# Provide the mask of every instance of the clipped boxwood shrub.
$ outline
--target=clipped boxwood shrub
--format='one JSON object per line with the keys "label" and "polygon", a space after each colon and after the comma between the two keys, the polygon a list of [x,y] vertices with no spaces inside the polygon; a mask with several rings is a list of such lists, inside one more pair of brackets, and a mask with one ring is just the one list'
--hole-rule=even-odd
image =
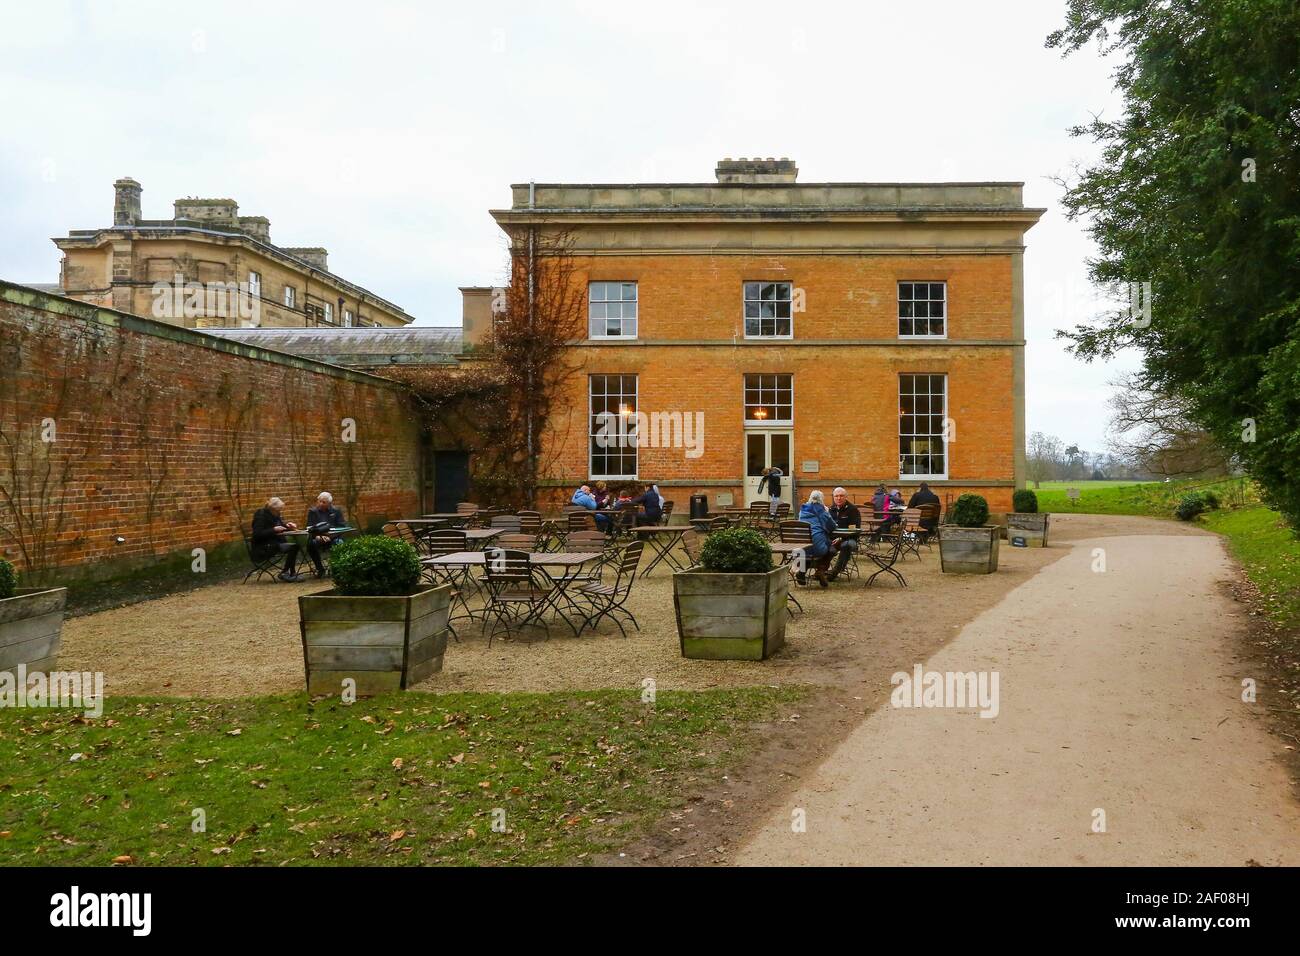
{"label": "clipped boxwood shrub", "polygon": [[772,554],[769,544],[759,532],[751,528],[728,528],[709,533],[702,546],[700,566],[703,571],[715,573],[766,573],[772,569]]}
{"label": "clipped boxwood shrub", "polygon": [[415,592],[420,582],[421,568],[417,552],[410,544],[399,539],[382,535],[360,537],[339,542],[331,550],[330,562],[331,572],[336,590],[344,595],[365,596],[402,596]]}
{"label": "clipped boxwood shrub", "polygon": [[965,493],[960,496],[953,505],[949,514],[949,522],[960,527],[974,528],[986,525],[989,517],[989,509],[986,499],[982,496],[971,493]]}
{"label": "clipped boxwood shrub", "polygon": [[1193,492],[1183,496],[1175,509],[1175,515],[1179,520],[1190,521],[1206,510],[1206,503],[1204,498],[1200,493]]}
{"label": "clipped boxwood shrub", "polygon": [[0,557],[0,600],[15,596],[17,585],[17,575],[12,563]]}
{"label": "clipped boxwood shrub", "polygon": [[1038,500],[1036,495],[1031,489],[1019,489],[1014,492],[1013,497],[1013,511],[1016,513],[1024,513],[1026,514],[1038,512]]}

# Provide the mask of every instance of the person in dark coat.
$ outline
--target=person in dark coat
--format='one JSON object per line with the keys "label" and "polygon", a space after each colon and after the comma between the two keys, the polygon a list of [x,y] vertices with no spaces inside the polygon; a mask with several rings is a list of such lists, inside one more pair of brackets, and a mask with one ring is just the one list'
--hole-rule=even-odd
{"label": "person in dark coat", "polygon": [[771,516],[776,516],[781,499],[781,480],[783,473],[778,467],[770,467],[763,470],[757,491],[761,496],[766,486],[770,500],[769,512]]}
{"label": "person in dark coat", "polygon": [[640,506],[644,511],[636,516],[635,521],[636,526],[658,525],[662,518],[663,504],[664,500],[660,494],[656,485],[651,485],[641,494],[632,499],[631,503]]}
{"label": "person in dark coat", "polygon": [[[836,523],[825,506],[822,492],[814,490],[810,494],[808,501],[801,507],[798,520],[810,525],[812,542],[810,546],[803,549],[805,557],[804,564],[811,564],[814,575],[820,586],[825,589],[828,585],[827,570],[832,555],[835,549],[831,532],[835,531]],[[796,572],[796,580],[803,585],[806,580],[805,572],[800,570]]]}
{"label": "person in dark coat", "polygon": [[[849,501],[846,489],[842,487],[836,487],[833,491],[833,506],[827,510],[839,528],[861,527],[860,513],[856,506]],[[859,542],[851,538],[835,538],[834,542],[838,555],[835,566],[829,574],[829,579],[833,581],[843,572],[853,553],[858,550]]]}
{"label": "person in dark coat", "polygon": [[[281,581],[294,582],[303,580],[302,576],[296,573],[296,567],[298,546],[284,537],[286,531],[297,531],[297,524],[282,518],[284,503],[279,497],[272,497],[266,505],[254,514],[252,525],[252,552],[255,559],[260,561],[279,553],[288,554],[284,568],[278,576]],[[310,553],[316,546],[309,538],[308,548]]]}
{"label": "person in dark coat", "polygon": [[306,528],[311,534],[310,543],[317,545],[313,551],[309,546],[309,552],[314,564],[316,577],[323,578],[326,572],[322,561],[323,553],[331,547],[339,537],[330,533],[330,528],[345,527],[345,520],[342,511],[333,505],[332,495],[328,492],[321,492],[312,508],[308,511]]}
{"label": "person in dark coat", "polygon": [[[916,492],[912,495],[907,504],[907,508],[917,508],[927,504],[940,505],[940,498],[931,490],[926,482],[922,482]],[[920,523],[923,528],[932,532],[938,527],[938,516],[937,511],[935,517],[923,519]]]}

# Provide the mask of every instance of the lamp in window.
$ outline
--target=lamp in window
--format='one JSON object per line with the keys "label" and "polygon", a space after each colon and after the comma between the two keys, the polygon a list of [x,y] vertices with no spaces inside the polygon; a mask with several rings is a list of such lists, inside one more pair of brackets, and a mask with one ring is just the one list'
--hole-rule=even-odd
{"label": "lamp in window", "polygon": [[629,405],[625,403],[619,404],[619,415],[626,417],[631,415],[632,411]]}
{"label": "lamp in window", "polygon": [[760,407],[754,410],[754,418],[760,420],[765,420],[768,416],[768,411],[764,408]]}

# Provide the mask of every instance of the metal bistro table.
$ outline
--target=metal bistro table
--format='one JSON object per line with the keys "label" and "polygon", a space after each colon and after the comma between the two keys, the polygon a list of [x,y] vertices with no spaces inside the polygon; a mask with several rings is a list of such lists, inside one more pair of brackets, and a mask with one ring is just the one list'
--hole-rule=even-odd
{"label": "metal bistro table", "polygon": [[649,525],[632,528],[633,533],[639,538],[647,542],[656,554],[640,575],[643,580],[660,562],[666,561],[679,571],[686,570],[673,553],[673,549],[681,540],[688,528],[682,525]]}
{"label": "metal bistro table", "polygon": [[[582,567],[592,561],[601,559],[604,555],[594,552],[554,553],[548,552],[528,552],[530,565],[539,566],[553,586],[552,596],[545,605],[555,611],[570,627],[576,636],[580,631],[563,611],[558,602],[562,599],[572,608],[576,608],[576,603],[567,594]],[[480,550],[460,552],[422,559],[421,563],[430,567],[464,569],[467,573],[472,567],[484,567],[490,556],[488,552]],[[475,612],[466,605],[466,616],[473,620]],[[551,573],[549,568],[559,568],[561,573],[557,576]]]}

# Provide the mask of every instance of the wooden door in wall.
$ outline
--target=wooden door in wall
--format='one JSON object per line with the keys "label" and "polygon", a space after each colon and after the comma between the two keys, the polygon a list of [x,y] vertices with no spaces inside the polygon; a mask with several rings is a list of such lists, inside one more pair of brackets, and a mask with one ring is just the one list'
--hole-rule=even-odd
{"label": "wooden door in wall", "polygon": [[792,504],[792,490],[793,434],[791,429],[745,429],[745,474],[744,479],[745,501],[736,503],[741,506],[746,506],[752,501],[767,500],[770,496],[767,486],[760,494],[759,487],[765,469],[773,467],[781,470],[781,500]]}
{"label": "wooden door in wall", "polygon": [[465,451],[440,451],[434,452],[435,465],[434,486],[435,513],[456,513],[458,503],[467,500],[469,491],[469,453]]}

